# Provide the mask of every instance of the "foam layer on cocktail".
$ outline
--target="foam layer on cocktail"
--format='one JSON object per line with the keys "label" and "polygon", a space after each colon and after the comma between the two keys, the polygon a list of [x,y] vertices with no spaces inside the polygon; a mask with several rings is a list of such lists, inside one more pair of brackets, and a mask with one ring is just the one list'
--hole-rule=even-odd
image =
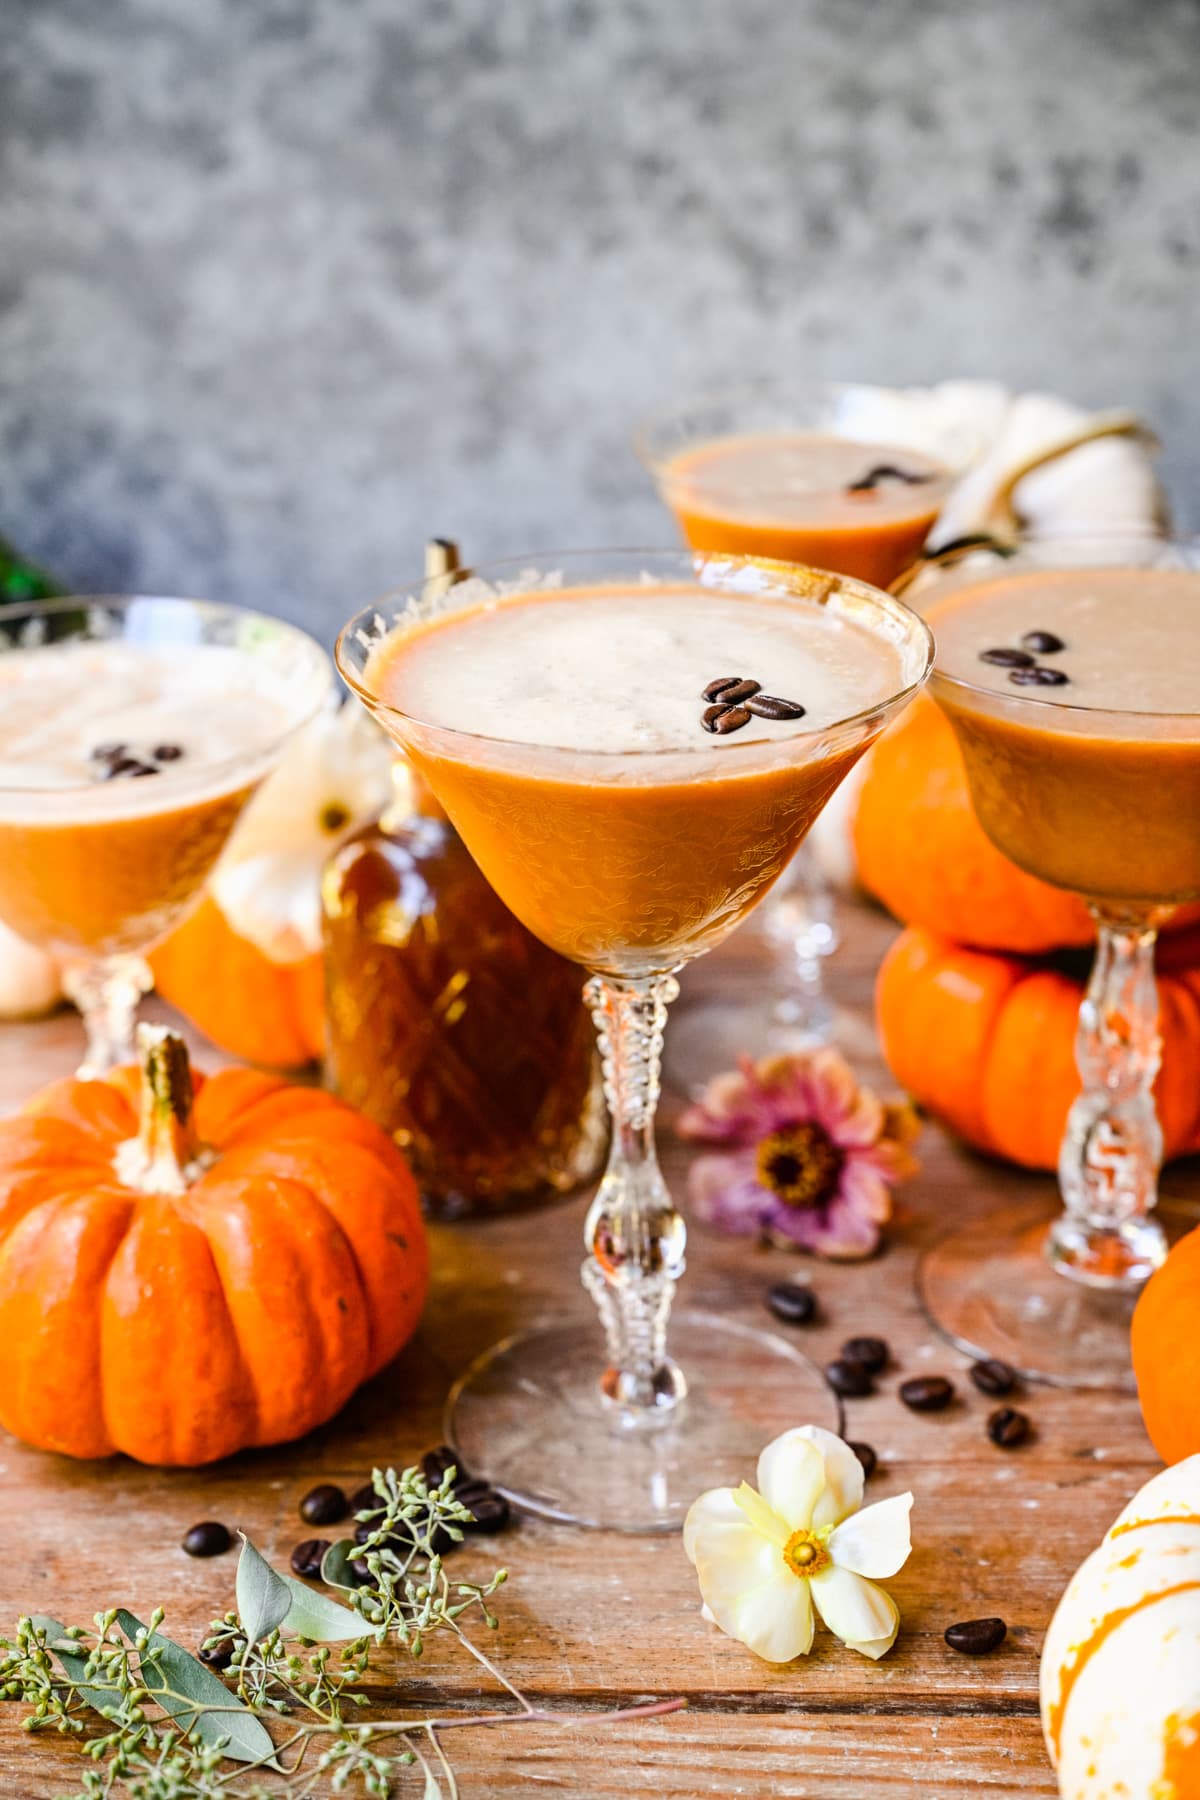
{"label": "foam layer on cocktail", "polygon": [[[645,586],[505,595],[390,634],[374,653],[367,676],[384,720],[407,748],[500,896],[536,935],[573,960],[606,974],[637,974],[675,967],[721,940],[779,874],[825,801],[880,727],[884,708],[921,674],[901,647],[902,629],[874,631],[855,616],[855,602],[837,605],[802,597],[773,599],[702,587]],[[726,738],[705,732],[703,690],[712,680],[736,674],[808,709],[800,721],[753,720]]]}
{"label": "foam layer on cocktail", "polygon": [[935,691],[962,743],[975,808],[988,834],[1020,867],[1092,899],[1144,905],[1185,901],[1200,892],[1200,570],[1123,567],[1026,570],[960,589],[926,609],[937,640]]}

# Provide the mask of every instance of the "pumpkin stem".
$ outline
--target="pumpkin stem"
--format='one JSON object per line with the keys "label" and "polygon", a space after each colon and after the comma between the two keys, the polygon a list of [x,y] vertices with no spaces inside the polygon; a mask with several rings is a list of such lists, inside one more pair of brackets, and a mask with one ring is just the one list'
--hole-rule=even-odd
{"label": "pumpkin stem", "polygon": [[137,1185],[148,1191],[182,1193],[188,1185],[190,1171],[200,1151],[193,1117],[193,1088],[188,1054],[183,1038],[168,1028],[144,1023],[137,1029],[137,1045],[142,1074],[141,1087]]}

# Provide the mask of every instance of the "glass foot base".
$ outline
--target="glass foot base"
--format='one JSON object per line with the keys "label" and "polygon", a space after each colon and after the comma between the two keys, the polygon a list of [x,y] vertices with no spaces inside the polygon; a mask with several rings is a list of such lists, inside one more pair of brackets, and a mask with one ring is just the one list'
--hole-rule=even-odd
{"label": "glass foot base", "polygon": [[923,1308],[933,1324],[960,1349],[973,1356],[1002,1358],[1027,1378],[1075,1389],[1134,1390],[1129,1347],[1130,1322],[1138,1290],[1085,1285],[1058,1271],[1047,1258],[1046,1247],[1052,1225],[1061,1215],[1057,1199],[1048,1203],[1021,1202],[992,1210],[986,1221],[947,1236],[923,1257],[917,1274]]}
{"label": "glass foot base", "polygon": [[602,1396],[603,1340],[596,1321],[550,1327],[507,1338],[480,1357],[457,1382],[447,1403],[446,1436],[472,1474],[483,1475],[523,1510],[566,1523],[636,1533],[678,1531],[693,1500],[706,1489],[753,1479],[757,1455],[771,1438],[796,1425],[815,1424],[840,1433],[841,1408],[816,1365],[782,1338],[714,1315],[682,1312],[672,1316],[668,1340],[688,1390],[657,1430],[630,1432],[621,1427],[621,1412]]}

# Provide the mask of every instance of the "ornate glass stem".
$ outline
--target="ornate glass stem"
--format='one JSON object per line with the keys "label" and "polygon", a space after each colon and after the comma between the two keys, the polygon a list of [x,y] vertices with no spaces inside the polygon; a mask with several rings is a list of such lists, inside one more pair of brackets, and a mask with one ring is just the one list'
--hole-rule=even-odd
{"label": "ornate glass stem", "polygon": [[1059,1181],[1067,1210],[1051,1228],[1046,1253],[1062,1272],[1096,1287],[1135,1289],[1166,1256],[1166,1238],[1153,1216],[1163,1144],[1153,1091],[1161,1054],[1154,958],[1159,913],[1098,907],[1092,906],[1099,930],[1095,960],[1079,1019],[1076,1053],[1083,1089],[1070,1111],[1059,1160]]}
{"label": "ornate glass stem", "polygon": [[622,1429],[644,1429],[664,1421],[687,1393],[682,1373],[666,1354],[666,1326],[675,1283],[683,1272],[686,1229],[662,1178],[655,1149],[654,1120],[660,1085],[660,1062],[667,1006],[679,991],[674,976],[662,975],[629,982],[595,977],[584,992],[597,1026],[607,1100],[613,1128],[608,1166],[586,1221],[583,1284],[596,1303],[606,1332],[609,1362],[600,1383]]}
{"label": "ornate glass stem", "polygon": [[86,1056],[77,1073],[80,1079],[95,1079],[117,1066],[134,1060],[133,1030],[140,999],[153,988],[153,975],[142,957],[126,954],[67,965],[63,979],[64,990],[82,1014],[87,1040]]}

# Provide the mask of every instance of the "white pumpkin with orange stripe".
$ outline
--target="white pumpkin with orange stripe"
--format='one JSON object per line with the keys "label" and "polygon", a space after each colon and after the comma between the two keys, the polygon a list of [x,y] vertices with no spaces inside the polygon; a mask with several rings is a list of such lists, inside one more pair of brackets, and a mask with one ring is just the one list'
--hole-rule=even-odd
{"label": "white pumpkin with orange stripe", "polygon": [[1049,1629],[1041,1660],[1041,1706],[1043,1729],[1064,1800],[1200,1800],[1200,1454],[1160,1473],[1142,1488],[1070,1582]]}

